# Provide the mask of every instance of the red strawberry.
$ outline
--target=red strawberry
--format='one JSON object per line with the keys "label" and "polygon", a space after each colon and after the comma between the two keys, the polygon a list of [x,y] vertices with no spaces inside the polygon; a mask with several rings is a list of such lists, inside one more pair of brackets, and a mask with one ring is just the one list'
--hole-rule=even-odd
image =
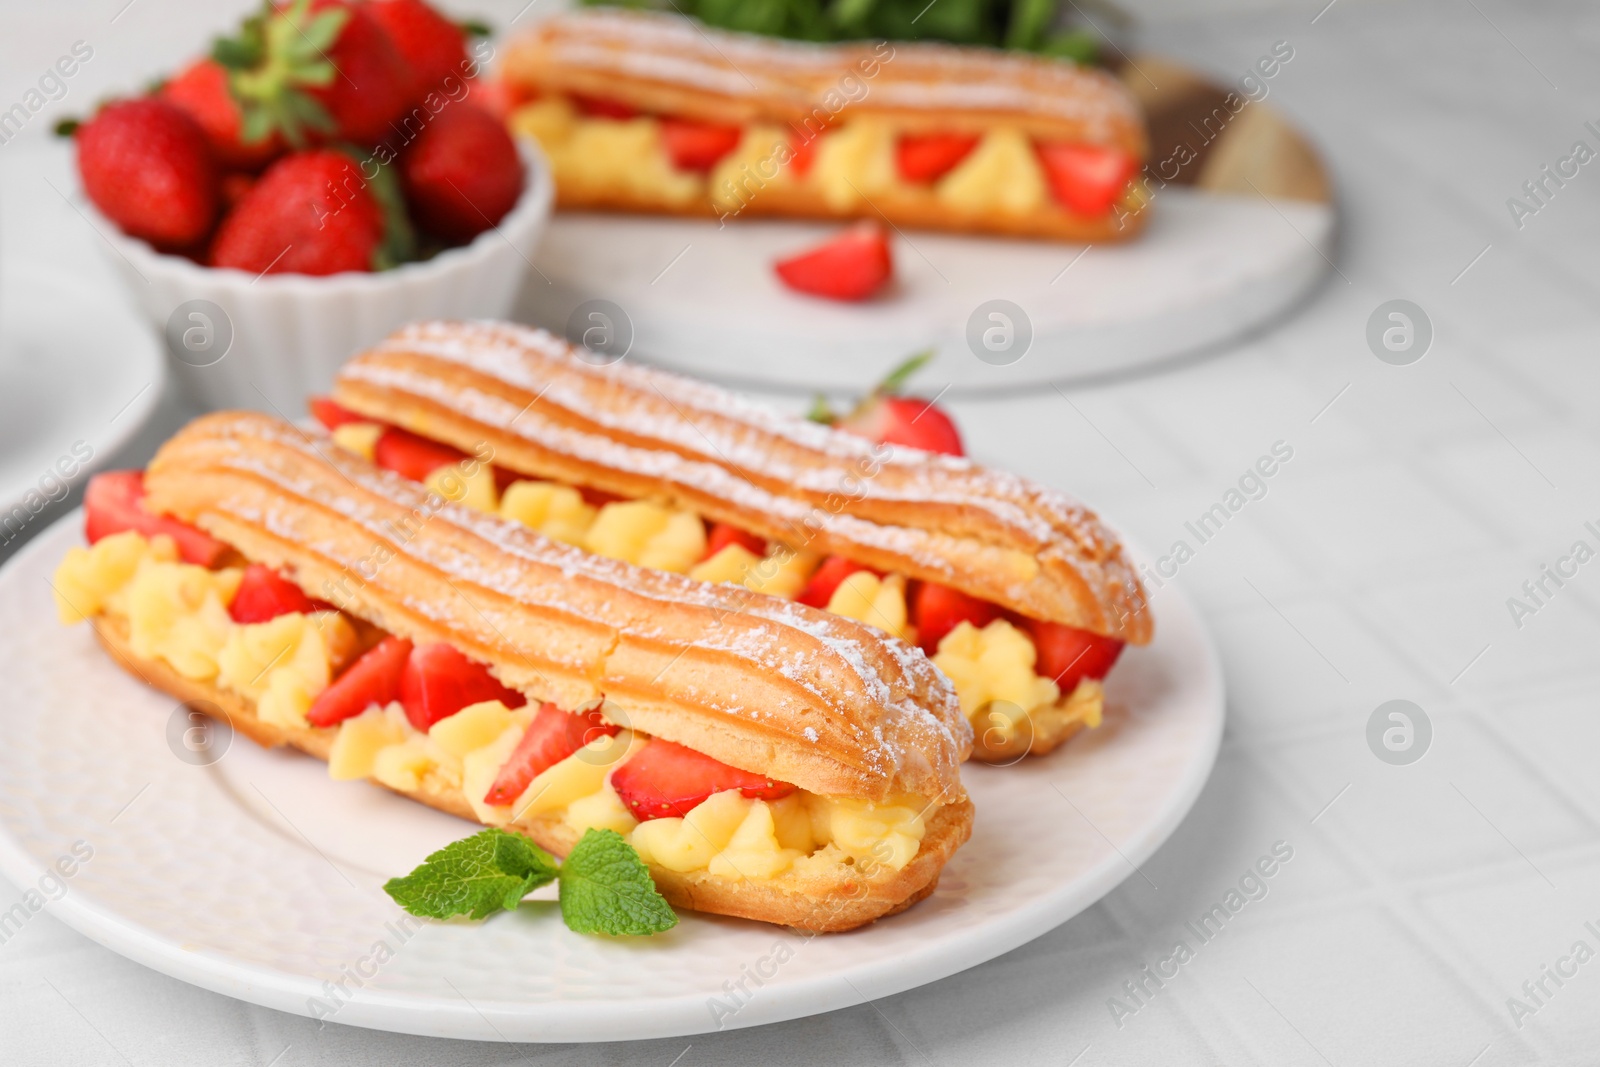
{"label": "red strawberry", "polygon": [[524,696],[504,686],[490,674],[488,668],[473,661],[448,644],[437,643],[416,647],[407,659],[400,685],[399,698],[412,725],[424,733],[435,723],[456,713],[465,707],[485,701],[498,699],[509,708],[520,707],[527,702]]}
{"label": "red strawberry", "polygon": [[604,736],[614,736],[621,728],[604,721],[598,709],[585,713],[569,713],[549,702],[542,704],[517,747],[502,767],[484,799],[485,804],[501,806],[509,805],[519,797],[538,774],[575,753],[583,746]]}
{"label": "red strawberry", "polygon": [[587,117],[594,117],[625,121],[640,116],[643,112],[628,104],[607,98],[578,94],[568,94],[571,100],[581,114]]}
{"label": "red strawberry", "polygon": [[1128,184],[1138,172],[1140,164],[1137,158],[1117,148],[1087,144],[1056,143],[1036,145],[1037,152],[1053,194],[1066,209],[1076,214],[1093,217],[1108,213]]}
{"label": "red strawberry", "polygon": [[234,621],[243,624],[261,623],[288,613],[306,613],[330,609],[331,605],[309,597],[296,585],[262,564],[252,563],[246,569],[228,612]]}
{"label": "red strawberry", "polygon": [[798,176],[803,177],[807,175],[814,163],[820,134],[791,127],[789,142],[791,153],[789,164]]}
{"label": "red strawberry", "polygon": [[856,572],[866,570],[876,574],[880,572],[840,556],[835,555],[827,557],[810,578],[796,599],[801,603],[818,608],[825,608],[840,584],[848,577]]}
{"label": "red strawberry", "polygon": [[896,147],[896,162],[899,173],[906,180],[913,183],[931,183],[950,171],[967,156],[979,141],[979,136],[956,134],[931,134],[933,135],[901,136]]}
{"label": "red strawberry", "polygon": [[424,128],[400,158],[400,175],[406,199],[419,226],[447,240],[463,243],[498,224],[517,202],[524,188],[524,167],[517,148],[505,126],[486,111],[467,103],[456,103],[444,109]]}
{"label": "red strawberry", "polygon": [[312,726],[327,727],[360,714],[373,704],[382,707],[399,698],[400,686],[406,663],[412,651],[412,643],[402,638],[387,636],[358,659],[314,700],[306,716]]}
{"label": "red strawberry", "polygon": [[367,12],[369,5],[348,0],[290,0],[246,21],[239,38],[219,41],[213,55],[232,72],[232,84],[243,109],[246,140],[266,131],[279,131],[291,145],[300,147],[316,137],[372,145],[385,138],[411,105],[412,73],[379,21]]}
{"label": "red strawberry", "polygon": [[867,221],[855,225],[820,245],[778,262],[775,269],[781,280],[791,288],[804,293],[842,301],[863,300],[877,292],[891,277],[893,266],[887,231],[879,223]]}
{"label": "red strawberry", "polygon": [[1037,674],[1056,680],[1063,694],[1072,692],[1083,679],[1102,679],[1111,670],[1123,649],[1124,641],[1060,624],[1029,619],[1024,622],[1032,636],[1038,653],[1035,668]]}
{"label": "red strawberry", "polygon": [[504,122],[512,112],[532,98],[531,94],[513,87],[503,79],[484,76],[465,80],[469,90],[467,100]]}
{"label": "red strawberry", "polygon": [[937,651],[940,643],[947,634],[963,621],[981,629],[1000,616],[1000,608],[994,604],[937,583],[923,581],[916,583],[911,599],[911,618],[916,627],[919,644],[930,656]]}
{"label": "red strawberry", "polygon": [[753,533],[727,523],[717,522],[712,524],[707,540],[707,547],[704,559],[710,559],[728,545],[739,544],[758,557],[766,556],[767,544],[764,539]]}
{"label": "red strawberry", "polygon": [[450,446],[427,439],[397,427],[387,427],[379,437],[375,447],[374,459],[378,466],[391,470],[415,481],[424,481],[436,468],[460,462],[467,458],[467,454]]}
{"label": "red strawberry", "polygon": [[737,147],[743,135],[742,127],[708,123],[680,118],[666,117],[661,120],[661,129],[666,150],[675,167],[682,170],[708,171],[721,159]]}
{"label": "red strawberry", "polygon": [[611,774],[611,786],[639,821],[685,815],[713,794],[731,789],[739,789],[746,797],[775,800],[795,792],[795,786],[731,767],[699,752],[655,737]]}
{"label": "red strawberry", "polygon": [[352,422],[372,421],[343,407],[330,398],[322,396],[314,396],[308,402],[308,407],[312,415],[327,429],[331,431],[341,425]]}
{"label": "red strawberry", "polygon": [[229,71],[213,59],[203,59],[194,63],[167,82],[160,91],[161,97],[193,118],[203,131],[218,162],[226,169],[256,171],[283,152],[287,146],[275,130],[248,142],[242,137],[243,113],[229,86]]}
{"label": "red strawberry", "polygon": [[219,174],[204,133],[191,117],[170,103],[146,97],[109,104],[76,131],[77,167],[87,196],[122,232],[167,250],[194,246],[207,235],[217,214],[219,199]]}
{"label": "red strawberry", "polygon": [[893,369],[843,418],[836,417],[824,398],[819,397],[808,418],[835,426],[840,429],[872,440],[934,452],[955,455],[964,455],[960,435],[951,417],[934,403],[899,395],[907,380],[933,357],[931,349],[912,356]]}
{"label": "red strawberry", "polygon": [[207,567],[215,566],[230,550],[228,546],[191,525],[169,517],[151,514],[143,506],[144,491],[142,470],[102,472],[90,478],[84,495],[85,535],[90,545],[114,533],[134,529],[149,539],[161,533],[171,536],[176,543],[180,558],[187,562]]}
{"label": "red strawberry", "polygon": [[950,416],[930,401],[910,397],[880,396],[873,399],[837,424],[840,429],[880,442],[958,456],[964,454],[961,438]]}
{"label": "red strawberry", "polygon": [[325,149],[293,153],[276,162],[223,220],[211,245],[210,264],[257,273],[296,273],[322,276],[346,271],[371,271],[385,228],[382,212],[352,160],[341,152]]}
{"label": "red strawberry", "polygon": [[422,0],[379,0],[366,4],[364,9],[383,29],[408,66],[411,77],[409,94],[412,100],[419,101],[430,91],[442,86],[447,78],[454,77],[451,89],[464,80],[469,66],[465,31]]}
{"label": "red strawberry", "polygon": [[224,173],[221,178],[220,187],[220,197],[224,214],[231,210],[253,189],[257,179],[253,174],[235,171]]}

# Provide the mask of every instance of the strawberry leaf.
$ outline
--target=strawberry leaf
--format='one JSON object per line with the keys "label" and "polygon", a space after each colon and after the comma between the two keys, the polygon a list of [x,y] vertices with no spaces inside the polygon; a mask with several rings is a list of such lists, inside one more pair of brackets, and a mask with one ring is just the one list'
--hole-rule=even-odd
{"label": "strawberry leaf", "polygon": [[899,395],[910,378],[934,357],[936,350],[929,348],[913,354],[889,372],[872,390],[873,396],[890,396]]}

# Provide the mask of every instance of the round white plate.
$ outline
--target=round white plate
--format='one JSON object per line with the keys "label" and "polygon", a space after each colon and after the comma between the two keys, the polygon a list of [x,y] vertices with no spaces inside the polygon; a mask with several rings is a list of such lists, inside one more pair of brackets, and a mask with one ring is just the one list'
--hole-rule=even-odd
{"label": "round white plate", "polygon": [[[839,232],[837,223],[742,221],[719,229],[715,221],[580,214],[554,217],[519,309],[519,317],[561,332],[580,303],[599,299],[620,307],[633,328],[633,351],[639,358],[705,377],[809,390],[863,390],[914,351],[933,346],[940,355],[918,380],[926,386],[978,391],[1106,375],[1204,350],[1260,327],[1294,305],[1329,270],[1335,237],[1336,210],[1328,203],[1201,192],[1174,186],[1161,191],[1147,232],[1126,244],[1094,246],[950,236],[914,231],[893,235],[897,279],[889,293],[861,304],[815,299],[784,288],[772,269],[773,262]],[[967,337],[975,313],[982,331],[1000,327],[992,343],[1011,348],[980,360]],[[989,318],[985,303],[1000,298],[1022,309],[1008,324]]]}
{"label": "round white plate", "polygon": [[[1170,588],[1158,599],[1158,638],[1150,648],[1131,651],[1113,677],[1108,725],[1055,754],[1007,768],[968,767],[963,775],[978,810],[974,836],[946,868],[936,893],[909,911],[850,934],[809,937],[764,924],[684,913],[677,929],[655,938],[612,940],[569,933],[550,904],[528,906],[481,923],[428,923],[411,933],[379,885],[473,827],[362,783],[332,783],[320,761],[259,749],[241,736],[208,768],[177,759],[186,722],[172,700],[125,675],[98,649],[88,629],[56,624],[46,578],[79,533],[75,514],[39,537],[0,570],[0,675],[9,681],[0,721],[0,871],[66,923],[121,954],[185,981],[271,1008],[379,1029],[463,1038],[561,1042],[615,1040],[691,1034],[785,1020],[845,1007],[922,985],[1000,955],[1074,916],[1127,877],[1172,833],[1195,799],[1213,763],[1223,724],[1223,691],[1216,656],[1193,608]],[[59,860],[72,877],[46,874]]]}
{"label": "round white plate", "polygon": [[125,301],[59,266],[34,264],[25,270],[18,265],[0,272],[0,514],[0,521],[19,507],[30,516],[43,510],[45,501],[65,496],[62,475],[69,473],[79,482],[85,470],[102,465],[143,426],[161,395],[165,365],[152,332]]}

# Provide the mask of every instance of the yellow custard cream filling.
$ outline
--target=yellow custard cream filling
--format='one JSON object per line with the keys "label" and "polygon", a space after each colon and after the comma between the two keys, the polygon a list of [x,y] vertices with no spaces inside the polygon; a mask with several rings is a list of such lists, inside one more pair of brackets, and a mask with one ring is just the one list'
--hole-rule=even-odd
{"label": "yellow custard cream filling", "polygon": [[626,836],[645,860],[678,872],[705,870],[718,877],[768,879],[790,870],[840,863],[901,870],[915,855],[926,830],[921,803],[910,797],[888,803],[816,796],[802,791],[777,801],[750,800],[736,790],[715,794],[683,817],[637,822],[608,782],[612,771],[638,752],[649,739],[627,730],[597,740],[538,774],[511,805],[488,805],[484,799],[533,717],[532,708],[508,709],[497,700],[468,707],[436,724],[425,734],[412,727],[398,704],[372,708],[342,724],[330,752],[329,771],[335,779],[371,778],[399,791],[459,788],[482,823],[503,826],[543,816],[556,816],[577,835],[591,828],[611,829]]}
{"label": "yellow custard cream filling", "polygon": [[[434,470],[425,484],[449,499],[520,522],[549,537],[613,559],[687,575],[706,582],[742,584],[751,590],[792,599],[801,593],[821,557],[773,543],[764,557],[735,542],[706,559],[706,528],[699,514],[648,500],[614,501],[599,507],[587,504],[578,489],[558,483],[529,479],[514,481],[498,497],[489,465],[474,460]],[[994,701],[1004,701],[1028,714],[1056,706],[1063,696],[1053,681],[1033,673],[1036,652],[1028,635],[1002,619],[979,630],[964,622],[943,639],[933,661],[952,679],[967,717],[973,720]],[[917,639],[909,618],[906,576],[858,571],[840,583],[825,608],[832,613],[872,625],[911,643]],[[1022,553],[1010,552],[1002,559],[1022,581],[1032,577],[1038,562]],[[1076,707],[1094,709],[1082,716],[1090,726],[1099,725],[1099,687],[1084,692]]]}
{"label": "yellow custard cream filling", "polygon": [[[910,797],[887,804],[798,793],[774,802],[746,798],[736,790],[716,794],[683,817],[637,822],[609,784],[610,773],[643,747],[648,738],[627,730],[597,740],[538,774],[511,805],[489,805],[486,796],[535,715],[534,706],[511,709],[496,700],[470,706],[438,722],[426,733],[414,729],[399,704],[371,708],[339,725],[329,753],[328,770],[333,779],[371,779],[402,792],[460,790],[480,822],[503,826],[537,816],[557,815],[575,834],[601,827],[627,835],[644,858],[675,871],[707,870],[718,877],[760,879],[837,863],[901,870],[916,853],[925,830],[921,803]],[[285,727],[304,727],[311,702],[356,650],[358,640],[348,620],[338,612],[289,613],[259,624],[237,624],[226,611],[243,575],[239,568],[212,570],[180,562],[171,538],[126,531],[69,551],[54,575],[58,613],[69,624],[106,611],[126,618],[135,655],[164,660],[185,677],[216,684],[254,700],[261,720]]]}
{"label": "yellow custard cream filling", "polygon": [[64,622],[76,622],[103,612],[127,619],[130,649],[139,657],[164,661],[185,678],[211,682],[255,700],[262,721],[286,727],[305,726],[307,712],[314,697],[327,687],[336,668],[354,654],[358,639],[348,620],[339,612],[290,613],[260,624],[239,624],[227,611],[244,573],[239,567],[214,570],[178,561],[172,539],[161,534],[149,540],[133,530],[107,536],[91,547],[70,549],[54,576],[58,614]]}
{"label": "yellow custard cream filling", "polygon": [[[557,184],[586,195],[622,194],[679,207],[705,196],[719,209],[738,210],[767,186],[800,184],[817,190],[831,209],[849,213],[880,195],[915,195],[928,188],[901,178],[895,159],[899,130],[878,118],[859,118],[844,122],[817,136],[813,165],[801,176],[785,165],[793,153],[787,129],[757,124],[745,130],[737,147],[714,166],[708,176],[675,168],[665,147],[659,120],[646,116],[624,119],[582,116],[565,98],[547,97],[517,108],[509,122],[515,132],[535,138],[551,161]],[[1027,134],[1015,126],[989,128],[966,158],[930,186],[939,203],[960,214],[1025,216],[1051,206],[1045,174]],[[1125,202],[1136,207],[1142,204],[1130,187]]]}

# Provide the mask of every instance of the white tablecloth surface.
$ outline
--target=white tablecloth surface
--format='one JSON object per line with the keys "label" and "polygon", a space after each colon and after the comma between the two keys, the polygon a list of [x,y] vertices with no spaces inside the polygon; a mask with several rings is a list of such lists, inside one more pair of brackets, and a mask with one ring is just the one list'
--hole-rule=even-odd
{"label": "white tablecloth surface", "polygon": [[[1581,139],[1600,147],[1585,121],[1600,120],[1600,12],[1584,6],[1453,0],[1392,4],[1314,0],[1264,13],[1147,26],[1142,42],[1232,80],[1280,39],[1296,56],[1271,84],[1271,99],[1315,135],[1331,163],[1348,221],[1336,274],[1290,320],[1241,345],[1161,374],[1070,391],[1076,411],[1053,392],[954,404],[975,455],[1086,496],[1145,544],[1161,550],[1280,439],[1294,457],[1175,579],[1204,607],[1222,650],[1229,693],[1228,730],[1216,771],[1192,815],[1143,870],[1077,919],[988,964],[919,990],[806,1021],[689,1039],[595,1046],[505,1046],[428,1040],[315,1023],[207,993],[123,960],[42,913],[0,948],[0,1064],[269,1065],[710,1064],[1424,1064],[1459,1067],[1600,1060],[1600,962],[1562,963],[1578,940],[1600,950],[1600,879],[1597,686],[1600,674],[1600,565],[1583,567],[1518,628],[1506,603],[1600,519],[1600,311],[1600,172],[1586,167],[1518,228],[1506,202]],[[99,95],[167,70],[242,5],[152,0],[0,7],[0,100],[11,102],[77,38],[97,50],[55,112],[85,111]],[[1115,1015],[1108,1002],[1169,946],[1279,840],[1295,849],[1265,898],[1249,907],[1135,1012]],[[37,179],[64,158],[39,123],[0,151],[0,259],[14,271],[50,249],[7,241],[52,195]],[[1420,304],[1437,331],[1430,354],[1407,368],[1380,363],[1364,341],[1368,316],[1394,297]],[[1422,705],[1435,728],[1429,755],[1406,768],[1380,763],[1364,740],[1368,715],[1393,697]],[[171,402],[124,460],[140,462],[184,414]],[[93,265],[84,280],[120,300],[108,273]],[[479,5],[504,27],[521,2]],[[1577,971],[1557,986],[1543,967]],[[20,894],[0,881],[0,910]],[[1537,1002],[1522,987],[1544,980]]]}

